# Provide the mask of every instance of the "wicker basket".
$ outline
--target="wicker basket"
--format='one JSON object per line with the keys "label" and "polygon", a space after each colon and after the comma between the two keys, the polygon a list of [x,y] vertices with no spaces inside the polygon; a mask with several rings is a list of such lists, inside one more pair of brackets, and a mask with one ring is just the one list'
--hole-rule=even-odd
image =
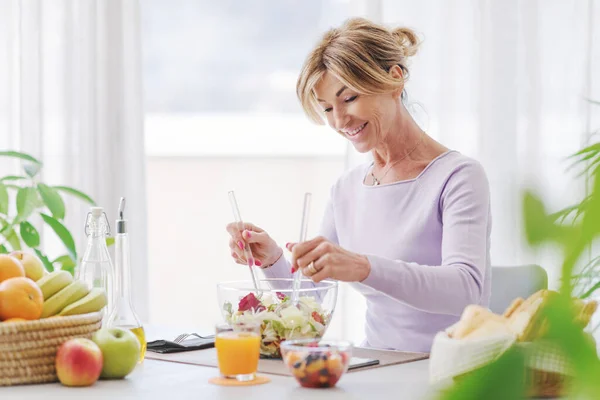
{"label": "wicker basket", "polygon": [[59,346],[69,339],[79,337],[89,338],[101,327],[102,313],[97,312],[80,315],[54,317],[32,321],[5,323],[0,323],[0,386],[54,382],[58,380],[55,371],[55,357]]}
{"label": "wicker basket", "polygon": [[531,398],[557,398],[565,396],[568,394],[568,387],[572,378],[567,375],[528,368],[526,370],[526,384],[527,396]]}
{"label": "wicker basket", "polygon": [[[527,351],[527,358],[525,370],[525,384],[526,396],[529,398],[560,398],[568,395],[569,387],[573,378],[570,374],[572,370],[572,366],[566,357],[562,353],[558,346],[545,343],[540,344],[532,342],[520,343],[515,345]],[[454,382],[461,382],[475,371],[472,371],[467,373],[454,377]]]}

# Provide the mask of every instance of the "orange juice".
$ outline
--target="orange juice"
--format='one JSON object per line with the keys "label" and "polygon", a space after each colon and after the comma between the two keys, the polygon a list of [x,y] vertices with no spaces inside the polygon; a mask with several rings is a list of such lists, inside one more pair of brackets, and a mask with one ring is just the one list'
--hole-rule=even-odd
{"label": "orange juice", "polygon": [[231,376],[252,374],[256,373],[258,365],[260,350],[260,336],[252,332],[233,332],[231,331],[218,334],[215,340],[215,346],[217,351],[218,363],[221,374],[227,376]]}

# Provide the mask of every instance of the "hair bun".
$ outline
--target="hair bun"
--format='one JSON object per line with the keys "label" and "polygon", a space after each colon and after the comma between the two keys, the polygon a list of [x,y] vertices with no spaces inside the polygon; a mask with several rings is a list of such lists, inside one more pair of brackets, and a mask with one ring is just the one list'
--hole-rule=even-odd
{"label": "hair bun", "polygon": [[392,34],[395,38],[397,42],[403,49],[405,57],[409,57],[415,55],[418,49],[420,43],[418,38],[416,34],[413,30],[408,28],[400,27],[392,30]]}

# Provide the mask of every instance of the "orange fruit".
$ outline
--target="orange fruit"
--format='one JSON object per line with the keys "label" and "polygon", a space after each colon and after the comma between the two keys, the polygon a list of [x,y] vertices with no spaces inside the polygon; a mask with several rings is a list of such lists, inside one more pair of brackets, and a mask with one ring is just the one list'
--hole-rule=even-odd
{"label": "orange fruit", "polygon": [[12,322],[20,322],[27,321],[26,319],[22,318],[18,318],[14,317],[16,318],[10,318],[2,322],[5,322],[3,323]]}
{"label": "orange fruit", "polygon": [[5,320],[13,318],[22,318],[28,320],[32,320],[39,319],[42,313],[43,307],[43,295],[41,290],[33,280],[23,277],[14,277],[6,280],[0,283],[0,320]]}
{"label": "orange fruit", "polygon": [[25,277],[25,271],[23,266],[21,262],[16,258],[6,254],[0,254],[0,283],[7,279],[15,277]]}

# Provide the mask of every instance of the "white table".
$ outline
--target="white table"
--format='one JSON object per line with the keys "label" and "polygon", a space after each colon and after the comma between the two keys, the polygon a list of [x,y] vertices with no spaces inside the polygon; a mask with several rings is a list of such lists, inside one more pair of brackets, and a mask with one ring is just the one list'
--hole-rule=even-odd
{"label": "white table", "polygon": [[[0,388],[0,399],[76,399],[93,398],[120,399],[128,398],[173,400],[188,399],[235,399],[242,398],[279,399],[364,399],[369,397],[402,399],[428,399],[434,397],[436,392],[428,383],[428,360],[349,373],[343,376],[335,389],[302,389],[292,377],[268,375],[272,382],[267,384],[245,387],[223,387],[209,384],[208,379],[217,375],[219,371],[214,368],[151,360],[146,361],[124,380],[112,381],[99,381],[91,387],[81,388],[68,388],[59,384],[31,385]],[[158,338],[172,338],[182,330],[165,329],[155,330],[149,328],[148,341]]]}

